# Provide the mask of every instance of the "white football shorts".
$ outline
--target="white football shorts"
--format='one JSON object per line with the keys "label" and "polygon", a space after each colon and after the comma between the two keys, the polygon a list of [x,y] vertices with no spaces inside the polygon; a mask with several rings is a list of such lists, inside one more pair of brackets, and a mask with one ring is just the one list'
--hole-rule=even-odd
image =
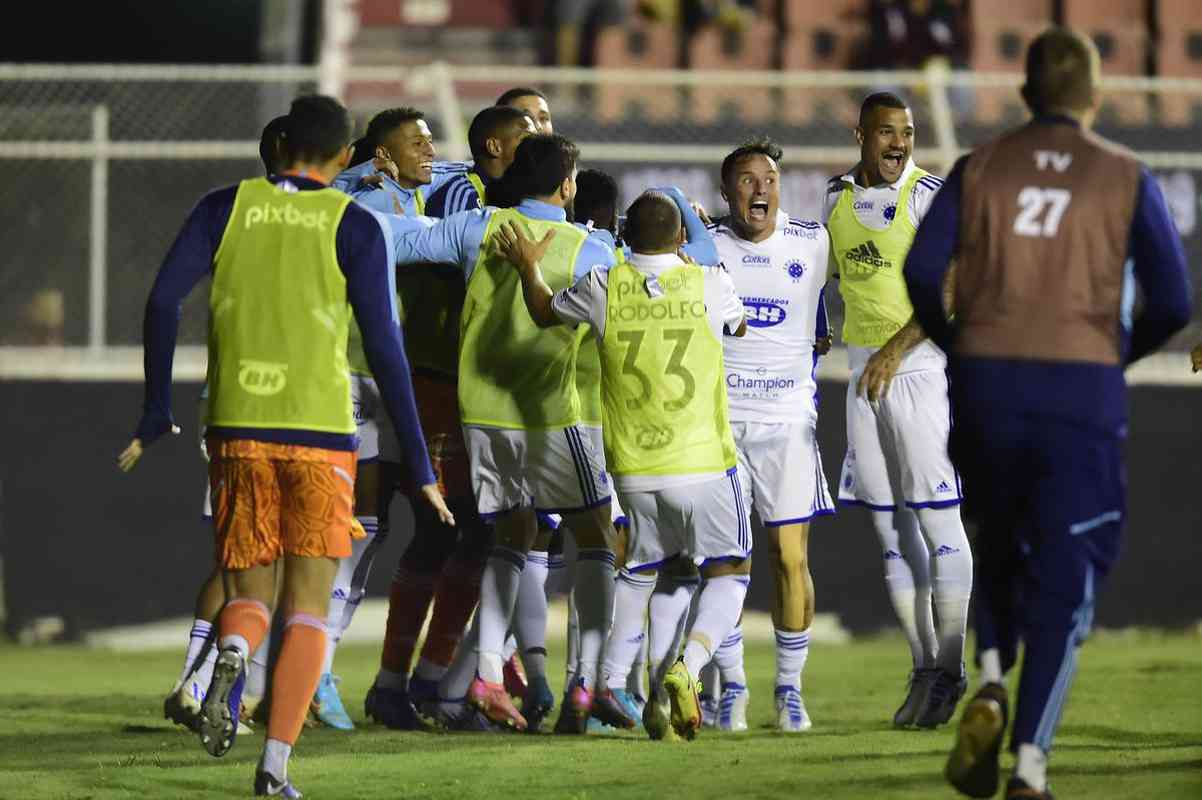
{"label": "white football shorts", "polygon": [[698,565],[710,560],[728,558],[741,560],[749,557],[752,547],[750,522],[738,469],[732,469],[725,476],[705,481],[649,491],[621,493],[622,503],[630,523],[630,538],[626,567],[633,571],[655,567],[680,555]]}
{"label": "white football shorts", "polygon": [[352,405],[359,443],[356,455],[360,463],[375,461],[379,458],[381,438],[381,418],[387,418],[387,413],[384,409],[377,385],[372,377],[355,373],[350,375]]}
{"label": "white football shorts", "polygon": [[580,426],[546,430],[523,430],[464,425],[464,436],[467,446],[473,488],[479,512],[485,519],[519,507],[532,505],[542,512],[551,514],[584,511],[610,502],[611,492],[608,475],[585,430]]}
{"label": "white football shorts", "polygon": [[835,513],[835,507],[824,472],[813,421],[797,422],[775,422],[735,421],[731,426],[737,451],[746,507],[756,513],[765,527],[772,527],[804,523],[815,517]]}
{"label": "white football shorts", "polygon": [[874,510],[895,510],[900,502],[911,508],[940,508],[958,505],[962,499],[960,480],[947,452],[951,421],[947,376],[943,370],[934,369],[902,373],[895,376],[884,399],[872,404],[855,391],[862,370],[852,371],[847,396],[848,449],[843,463],[839,491],[840,503],[865,505]]}

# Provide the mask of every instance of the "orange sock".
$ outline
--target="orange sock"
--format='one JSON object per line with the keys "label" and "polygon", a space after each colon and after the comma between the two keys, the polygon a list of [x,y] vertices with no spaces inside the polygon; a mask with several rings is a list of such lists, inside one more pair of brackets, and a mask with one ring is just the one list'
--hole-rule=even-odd
{"label": "orange sock", "polygon": [[320,679],[327,638],[325,621],[309,614],[293,613],[287,618],[280,651],[271,685],[271,702],[267,733],[267,738],[294,745],[302,728],[311,701]]}
{"label": "orange sock", "polygon": [[481,575],[484,567],[484,562],[462,560],[454,555],[446,564],[439,578],[434,597],[434,608],[421,657],[434,664],[446,667],[451,664],[469,619],[479,600]]}
{"label": "orange sock", "polygon": [[390,586],[388,615],[380,665],[382,669],[395,673],[408,674],[417,640],[427,616],[434,593],[434,577],[412,572],[399,564]]}
{"label": "orange sock", "polygon": [[245,640],[248,649],[244,657],[249,658],[249,654],[254,653],[266,635],[270,626],[270,613],[266,605],[259,601],[246,598],[235,598],[227,603],[221,611],[218,619],[219,643],[226,637],[237,636]]}

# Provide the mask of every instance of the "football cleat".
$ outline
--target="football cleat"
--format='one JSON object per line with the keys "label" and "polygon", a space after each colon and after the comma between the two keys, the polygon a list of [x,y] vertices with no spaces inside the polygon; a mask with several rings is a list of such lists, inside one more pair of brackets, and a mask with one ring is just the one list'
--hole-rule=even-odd
{"label": "football cleat", "polygon": [[792,686],[777,686],[775,692],[777,715],[777,726],[780,731],[793,733],[806,731],[813,727],[799,690]]}
{"label": "football cleat", "polygon": [[243,658],[236,648],[225,648],[219,655],[214,668],[213,677],[201,707],[197,729],[202,744],[211,755],[219,757],[225,754],[232,746],[236,738],[241,707],[241,697],[246,677]]}
{"label": "football cleat", "polygon": [[527,692],[522,704],[521,712],[527,721],[527,730],[531,732],[538,732],[546,718],[554,708],[554,696],[544,676],[537,676],[529,685]]}
{"label": "football cleat", "polygon": [[915,724],[921,728],[934,728],[949,721],[954,714],[957,704],[967,689],[967,680],[962,666],[960,672],[955,674],[940,669],[936,671],[935,677],[929,688],[923,707],[915,719]]}
{"label": "football cleat", "polygon": [[934,668],[916,668],[909,674],[907,693],[906,698],[893,716],[893,726],[900,728],[911,727],[926,704],[926,696],[939,670]]}
{"label": "football cleat", "polygon": [[304,797],[302,793],[298,790],[287,780],[280,781],[264,769],[259,768],[256,770],[254,792],[255,796],[278,796],[293,800]]}
{"label": "football cleat", "polygon": [[977,798],[987,798],[996,795],[999,783],[999,754],[1008,720],[1008,704],[1006,689],[998,683],[988,683],[983,686],[966,705],[960,720],[955,743],[946,763],[944,774],[949,783],[963,794]]}
{"label": "football cleat", "polygon": [[164,717],[192,731],[196,730],[199,720],[201,704],[204,694],[198,687],[194,680],[190,677],[186,682],[176,684],[169,695],[164,699],[163,710]]}
{"label": "football cleat", "polygon": [[642,719],[644,728],[651,740],[679,741],[679,737],[671,725],[671,711],[670,702],[666,695],[653,692],[643,710]]}
{"label": "football cleat", "polygon": [[516,653],[503,664],[503,680],[505,689],[511,696],[524,700],[528,690],[528,681],[522,664]]}
{"label": "football cleat", "polygon": [[1011,778],[1007,785],[1006,792],[1006,800],[1054,800],[1049,788],[1042,791],[1036,790],[1019,777],[1016,776]]}
{"label": "football cleat", "polygon": [[641,727],[641,721],[643,710],[646,704],[641,698],[626,689],[616,689],[611,691],[615,700],[622,708],[625,715],[635,723],[633,727]]}
{"label": "football cleat", "polygon": [[365,716],[393,730],[416,730],[422,727],[408,693],[402,690],[384,688],[373,685],[366,695],[364,703]]}
{"label": "football cleat", "polygon": [[750,695],[749,689],[744,685],[732,682],[723,684],[718,714],[717,727],[724,731],[746,731],[748,727],[746,713]]}
{"label": "football cleat", "polygon": [[590,713],[593,718],[613,728],[629,730],[636,727],[636,717],[629,716],[624,706],[616,697],[616,691],[605,689],[596,692],[593,697],[590,708]]}
{"label": "football cleat", "polygon": [[354,730],[353,722],[346,711],[341,699],[337,688],[338,678],[330,673],[325,673],[321,676],[311,704],[312,713],[321,724],[339,730]]}
{"label": "football cleat", "polygon": [[702,723],[703,727],[716,727],[718,723],[719,703],[712,694],[701,694],[699,699],[702,715]]}
{"label": "football cleat", "polygon": [[503,684],[486,682],[477,675],[469,687],[467,698],[469,704],[480,711],[487,719],[500,725],[522,731],[527,729],[527,721],[513,704],[511,699]]}
{"label": "football cleat", "polygon": [[700,684],[690,675],[682,657],[679,657],[669,670],[663,684],[671,706],[671,725],[678,735],[689,740],[694,738],[701,726],[701,710],[699,698]]}

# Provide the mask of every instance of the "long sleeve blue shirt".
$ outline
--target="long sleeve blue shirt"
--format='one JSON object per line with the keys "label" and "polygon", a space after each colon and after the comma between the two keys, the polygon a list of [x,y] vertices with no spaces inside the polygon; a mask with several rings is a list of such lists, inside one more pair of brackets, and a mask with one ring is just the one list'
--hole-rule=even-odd
{"label": "long sleeve blue shirt", "polygon": [[433,164],[431,183],[412,189],[403,187],[389,176],[383,174],[380,186],[365,183],[363,179],[377,172],[371,159],[341,172],[331,183],[332,187],[348,194],[367,207],[382,213],[397,214],[398,207],[405,216],[418,214],[416,195],[419,190],[427,200],[446,182],[464,175],[470,167],[469,163],[440,161]]}
{"label": "long sleeve blue shirt", "polygon": [[[347,296],[363,335],[365,353],[387,409],[396,426],[405,462],[413,469],[419,485],[435,482],[416,409],[408,364],[400,336],[391,277],[391,244],[377,216],[353,203],[345,210],[336,233],[336,258],[347,281]],[[142,418],[135,435],[147,445],[171,429],[174,422],[171,409],[171,374],[183,299],[213,269],[213,260],[231,215],[238,185],[214,190],[203,197],[190,213],[156,276],[146,307],[143,330],[146,391]],[[207,432],[212,435],[344,450],[356,450],[358,437],[317,431],[282,429],[226,429],[214,427]],[[323,188],[321,182],[297,176],[270,176],[272,182],[290,181],[300,192]]]}

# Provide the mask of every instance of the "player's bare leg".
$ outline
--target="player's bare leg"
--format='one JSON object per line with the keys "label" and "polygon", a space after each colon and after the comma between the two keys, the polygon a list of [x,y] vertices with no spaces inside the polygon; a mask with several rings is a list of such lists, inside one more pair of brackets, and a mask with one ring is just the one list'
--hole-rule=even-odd
{"label": "player's bare leg", "polygon": [[801,677],[808,655],[810,631],[815,611],[815,591],[808,563],[808,545],[809,523],[767,527],[768,553],[773,570],[775,591],[772,617],[775,631],[777,668],[775,690],[779,729],[796,733],[810,729],[811,723],[801,697]]}
{"label": "player's bare leg", "polygon": [[190,729],[195,726],[204,692],[208,687],[217,655],[215,621],[225,601],[225,594],[221,568],[217,565],[202,584],[197,596],[189,639],[182,672],[174,687],[164,701],[164,717]]}

